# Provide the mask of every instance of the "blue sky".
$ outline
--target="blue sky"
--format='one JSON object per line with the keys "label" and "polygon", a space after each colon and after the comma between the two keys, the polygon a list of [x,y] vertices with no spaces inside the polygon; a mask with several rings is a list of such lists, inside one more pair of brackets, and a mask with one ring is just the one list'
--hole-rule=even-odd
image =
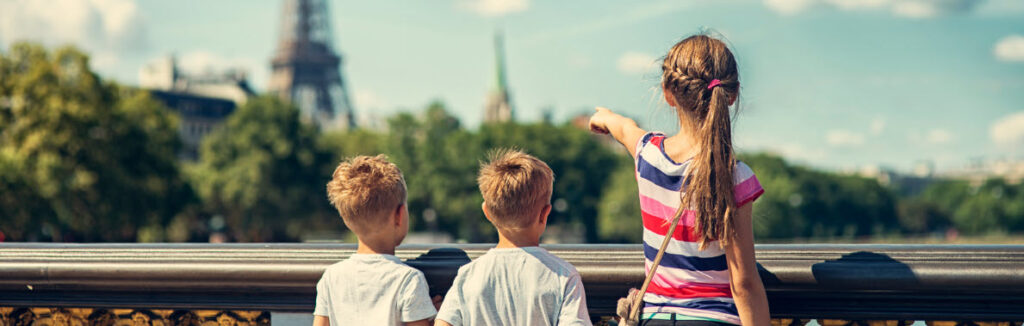
{"label": "blue sky", "polygon": [[[343,71],[356,103],[357,115],[382,117],[394,112],[418,110],[434,99],[442,99],[469,127],[479,124],[484,99],[494,80],[492,38],[496,29],[505,30],[507,44],[508,78],[519,120],[537,120],[548,107],[560,121],[600,105],[635,118],[645,128],[673,131],[674,116],[655,91],[658,79],[657,60],[679,39],[706,30],[727,39],[739,60],[742,86],[741,112],[734,128],[736,148],[747,151],[769,150],[806,164],[838,170],[876,164],[907,171],[916,162],[933,162],[940,170],[958,168],[973,159],[1024,159],[1024,0],[749,0],[628,2],[616,1],[457,0],[449,1],[330,1],[336,48],[344,57]],[[194,71],[235,66],[248,70],[255,86],[261,90],[268,77],[269,60],[277,40],[280,1],[0,0],[0,47],[18,39],[31,39],[49,44],[74,43],[92,53],[95,67],[106,77],[133,85],[142,64],[173,52],[185,68]]]}

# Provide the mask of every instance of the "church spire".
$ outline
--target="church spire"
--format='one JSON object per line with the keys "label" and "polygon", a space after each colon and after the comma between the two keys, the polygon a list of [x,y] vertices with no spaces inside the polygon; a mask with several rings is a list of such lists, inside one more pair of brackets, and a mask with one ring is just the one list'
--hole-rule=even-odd
{"label": "church spire", "polygon": [[495,87],[488,96],[485,108],[484,122],[505,122],[514,120],[514,114],[508,89],[505,61],[504,40],[502,32],[499,30],[495,32],[494,40],[495,62]]}

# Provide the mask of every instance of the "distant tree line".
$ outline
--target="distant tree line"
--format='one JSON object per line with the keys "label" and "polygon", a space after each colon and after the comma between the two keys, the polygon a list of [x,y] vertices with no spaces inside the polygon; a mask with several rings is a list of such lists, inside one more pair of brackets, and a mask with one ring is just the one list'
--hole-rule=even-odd
{"label": "distant tree line", "polygon": [[[460,241],[493,242],[497,236],[480,211],[481,198],[475,180],[479,163],[492,148],[518,147],[546,161],[556,173],[550,237],[573,238],[589,242],[639,242],[642,235],[633,163],[617,145],[570,124],[532,123],[487,124],[469,130],[438,101],[415,114],[400,113],[388,118],[385,130],[322,131],[303,120],[295,107],[270,97],[251,98],[203,141],[198,162],[179,162],[174,154],[180,149],[176,114],[150,98],[146,92],[102,80],[89,68],[87,55],[71,47],[49,51],[38,45],[19,43],[0,55],[0,236],[8,241],[208,241],[213,233],[223,234],[231,241],[298,241],[343,235],[344,226],[326,199],[325,185],[338,161],[354,155],[386,153],[404,172],[409,188],[408,201],[413,231],[445,232]],[[781,157],[746,152],[739,157],[753,168],[767,192],[755,204],[755,234],[760,240],[815,239],[839,240],[941,234],[953,229],[965,235],[1024,232],[1024,185],[993,179],[978,185],[952,180],[937,181],[918,194],[904,194],[873,179],[836,174],[788,164]]]}

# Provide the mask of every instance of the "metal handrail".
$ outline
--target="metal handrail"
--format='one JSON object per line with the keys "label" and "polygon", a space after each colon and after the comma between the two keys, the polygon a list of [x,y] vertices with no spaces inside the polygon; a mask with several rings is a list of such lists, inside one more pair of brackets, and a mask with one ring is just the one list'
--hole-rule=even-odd
{"label": "metal handrail", "polygon": [[[353,244],[74,244],[0,243],[0,306],[51,306],[68,307],[197,309],[238,309],[284,311],[312,311],[316,283],[326,267],[355,253]],[[1024,318],[1024,245],[775,245],[756,245],[761,276],[766,286],[773,317],[786,318],[973,320],[1019,320]],[[644,276],[642,251],[640,245],[544,245],[547,250],[576,266],[584,282],[591,314],[614,315],[615,300],[642,282]],[[432,294],[445,294],[459,266],[485,253],[493,244],[441,244],[437,245],[407,245],[399,247],[395,255],[425,273]]]}

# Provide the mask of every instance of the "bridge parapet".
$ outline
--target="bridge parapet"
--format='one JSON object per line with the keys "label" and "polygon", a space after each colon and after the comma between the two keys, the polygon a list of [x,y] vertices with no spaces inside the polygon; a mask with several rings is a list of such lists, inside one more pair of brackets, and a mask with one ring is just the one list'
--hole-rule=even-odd
{"label": "bridge parapet", "polygon": [[[256,325],[268,318],[267,312],[312,312],[316,283],[324,268],[355,253],[353,244],[38,244],[0,243],[0,308],[0,324],[13,324],[15,320],[76,314],[109,319],[122,319],[134,316],[148,320],[195,320],[197,325],[226,318]],[[1024,245],[807,245],[757,245],[757,257],[776,323],[802,325],[806,320],[818,319],[822,325],[834,320],[1024,321]],[[642,253],[639,245],[594,245],[545,245],[546,249],[576,266],[584,281],[591,313],[596,316],[613,316],[615,300],[644,280]],[[459,266],[485,253],[493,245],[483,244],[406,245],[398,248],[396,255],[426,274],[432,294],[445,294]]]}

